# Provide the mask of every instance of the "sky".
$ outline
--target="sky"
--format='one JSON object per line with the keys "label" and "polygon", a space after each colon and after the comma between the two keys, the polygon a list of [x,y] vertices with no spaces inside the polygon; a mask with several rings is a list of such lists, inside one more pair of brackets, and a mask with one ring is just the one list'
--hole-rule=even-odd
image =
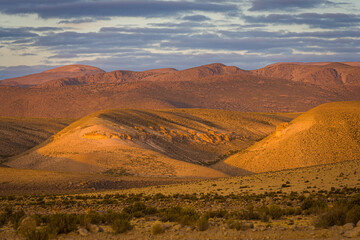
{"label": "sky", "polygon": [[143,70],[168,67],[183,69],[218,62],[244,69],[257,69],[272,63],[281,62],[360,61],[360,0],[225,0],[221,1],[209,0],[189,0],[185,1],[171,0],[164,1],[146,0],[60,0],[0,0],[0,79],[30,74],[69,64],[84,64],[98,67],[107,71],[120,70]]}

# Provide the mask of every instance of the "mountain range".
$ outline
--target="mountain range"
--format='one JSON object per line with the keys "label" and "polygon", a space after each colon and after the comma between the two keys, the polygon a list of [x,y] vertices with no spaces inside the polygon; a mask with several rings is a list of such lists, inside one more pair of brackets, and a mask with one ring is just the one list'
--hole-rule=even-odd
{"label": "mountain range", "polygon": [[106,109],[131,108],[146,109],[189,108],[201,108],[233,110],[251,112],[302,112],[326,102],[360,100],[360,67],[358,62],[345,62],[343,63],[281,63],[270,65],[264,68],[250,71],[240,69],[234,66],[228,66],[218,63],[182,70],[177,70],[172,68],[158,69],[138,72],[121,70],[111,72],[107,72],[94,67],[82,65],[71,65],[54,69],[37,74],[17,78],[1,80],[0,85],[0,115],[9,116],[34,117],[60,117],[79,118],[94,112]]}

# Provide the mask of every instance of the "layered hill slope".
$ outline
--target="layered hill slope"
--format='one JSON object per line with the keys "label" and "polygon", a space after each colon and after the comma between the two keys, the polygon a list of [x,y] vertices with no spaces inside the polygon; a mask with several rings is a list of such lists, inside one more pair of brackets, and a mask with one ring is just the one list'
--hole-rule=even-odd
{"label": "layered hill slope", "polygon": [[360,160],[360,102],[352,101],[354,102],[348,102],[330,103],[319,106],[301,115],[289,123],[285,123],[281,124],[277,127],[276,132],[245,150],[226,159],[225,163],[253,172],[264,172],[303,167],[314,165],[331,163],[352,160]]}
{"label": "layered hill slope", "polygon": [[46,142],[31,150],[6,162],[5,165],[12,167],[62,171],[125,174],[141,176],[214,177],[227,176],[224,173],[205,167],[219,160],[230,151],[242,149],[260,138],[264,137],[275,129],[275,125],[293,118],[294,114],[265,114],[245,113],[215,110],[202,110],[198,109],[184,110],[147,111],[139,110],[111,110],[94,113],[73,123]]}
{"label": "layered hill slope", "polygon": [[98,68],[90,66],[84,65],[69,65],[53,69],[36,74],[33,74],[21,77],[15,78],[7,79],[0,81],[0,85],[14,86],[25,87],[29,87],[41,84],[42,83],[56,79],[72,77],[78,77],[86,75],[91,75],[95,74],[104,73],[104,71]]}
{"label": "layered hill slope", "polygon": [[263,68],[257,70],[251,71],[255,74],[260,76],[278,78],[285,79],[297,82],[312,83],[326,88],[330,88],[346,86],[360,86],[360,68],[358,64],[349,62],[350,63],[308,63],[304,64],[298,63],[283,63],[273,64]]}
{"label": "layered hill slope", "polygon": [[64,128],[74,120],[68,119],[48,119],[26,118],[22,118],[0,117],[0,158],[5,158],[19,154],[37,145]]}

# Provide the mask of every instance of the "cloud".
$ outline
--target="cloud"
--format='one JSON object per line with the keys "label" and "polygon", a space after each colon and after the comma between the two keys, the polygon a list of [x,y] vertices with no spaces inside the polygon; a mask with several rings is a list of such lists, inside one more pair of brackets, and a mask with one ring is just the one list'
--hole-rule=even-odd
{"label": "cloud", "polygon": [[70,31],[53,34],[42,36],[37,37],[33,46],[48,47],[62,51],[66,50],[67,48],[72,49],[75,47],[80,49],[83,48],[88,49],[89,53],[91,53],[92,49],[99,48],[125,48],[131,46],[139,48],[143,48],[151,45],[152,43],[161,41],[168,38],[168,34],[162,34],[150,32],[146,33],[139,32],[129,33],[124,33],[113,31],[106,31],[102,30],[104,31],[96,32],[82,33]]}
{"label": "cloud", "polygon": [[179,13],[196,11],[213,12],[230,12],[236,10],[237,6],[233,4],[224,4],[197,2],[181,1],[148,1],[142,0],[128,1],[87,1],[83,0],[67,1],[58,1],[52,0],[48,1],[40,0],[31,0],[27,1],[21,0],[15,4],[9,0],[5,0],[0,3],[0,12],[7,14],[36,14],[43,18],[65,18],[63,19],[78,17],[78,18],[87,17],[107,17],[116,16],[139,17],[157,17],[172,16]]}
{"label": "cloud", "polygon": [[31,32],[27,29],[25,28],[0,28],[0,38],[1,40],[6,39],[26,38],[27,37],[34,37],[39,36],[36,34]]}
{"label": "cloud", "polygon": [[149,27],[145,28],[129,27],[102,27],[99,32],[102,33],[112,33],[110,32],[117,33],[125,33],[130,34],[128,33],[137,34],[173,34],[186,33],[190,33],[192,29],[182,27],[176,28],[159,28]]}
{"label": "cloud", "polygon": [[251,8],[248,10],[253,11],[267,11],[278,10],[299,9],[304,9],[317,7],[323,5],[332,5],[335,3],[325,0],[253,0]]}
{"label": "cloud", "polygon": [[24,27],[23,29],[31,31],[40,32],[58,31],[64,30],[62,29],[64,28],[52,27]]}
{"label": "cloud", "polygon": [[331,29],[345,27],[360,27],[360,15],[356,14],[332,13],[325,13],[321,14],[315,13],[304,13],[300,14],[274,14],[255,16],[245,16],[244,18],[247,22],[254,23],[263,23],[284,25],[293,24],[304,24],[313,27],[328,29]]}
{"label": "cloud", "polygon": [[183,20],[194,21],[199,22],[211,20],[211,19],[203,15],[188,15],[190,16],[185,16],[182,18]]}
{"label": "cloud", "polygon": [[61,58],[66,59],[79,57],[78,56],[77,54],[69,53],[63,53],[61,54],[57,54],[49,57],[49,59],[53,59],[54,58],[58,59]]}
{"label": "cloud", "polygon": [[24,54],[20,54],[20,56],[35,56],[38,54],[30,53],[22,53]]}
{"label": "cloud", "polygon": [[109,17],[99,17],[97,18],[84,18],[68,20],[63,20],[58,22],[58,24],[75,24],[88,23],[95,22],[101,20],[111,20],[111,18]]}

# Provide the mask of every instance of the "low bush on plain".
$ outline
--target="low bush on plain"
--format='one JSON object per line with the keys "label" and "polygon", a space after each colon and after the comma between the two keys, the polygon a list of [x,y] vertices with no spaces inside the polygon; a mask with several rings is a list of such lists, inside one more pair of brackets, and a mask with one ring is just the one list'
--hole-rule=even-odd
{"label": "low bush on plain", "polygon": [[151,233],[154,235],[158,235],[159,234],[164,233],[165,230],[163,224],[159,222],[157,222],[153,224],[151,229]]}

